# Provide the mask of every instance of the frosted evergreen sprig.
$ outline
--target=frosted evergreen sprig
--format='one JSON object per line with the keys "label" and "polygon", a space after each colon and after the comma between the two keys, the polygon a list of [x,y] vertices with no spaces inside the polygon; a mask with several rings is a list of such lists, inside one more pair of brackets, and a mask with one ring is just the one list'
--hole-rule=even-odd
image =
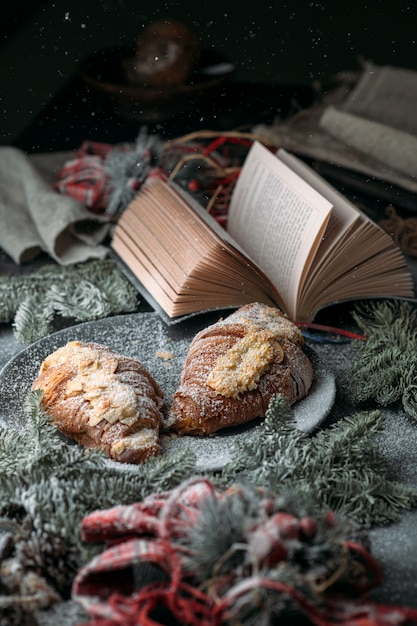
{"label": "frosted evergreen sprig", "polygon": [[[383,416],[379,411],[361,412],[345,418],[335,425],[312,436],[298,430],[291,409],[279,394],[271,401],[264,423],[235,444],[231,452],[232,460],[214,479],[224,487],[239,482],[268,488],[277,493],[291,493],[320,509],[330,508],[346,518],[368,527],[374,524],[382,525],[397,519],[401,510],[417,506],[417,493],[415,489],[387,480],[385,460],[372,444],[383,428]],[[25,429],[16,429],[0,423],[0,502],[23,507],[33,520],[34,528],[68,540],[84,549],[79,534],[80,521],[92,510],[140,501],[149,494],[174,488],[195,473],[195,456],[188,450],[151,459],[135,467],[109,462],[101,452],[90,451],[61,437],[40,405],[41,391],[30,392],[27,401],[28,420]]]}
{"label": "frosted evergreen sprig", "polygon": [[195,456],[187,450],[168,456],[156,457],[136,466],[110,463],[101,451],[87,450],[82,446],[70,443],[61,437],[40,404],[41,392],[35,391],[28,394],[27,407],[28,419],[26,429],[15,429],[0,422],[0,502],[23,507],[33,520],[34,528],[56,535],[73,543],[84,549],[79,533],[80,523],[84,516],[97,508],[108,508],[118,504],[131,504],[156,491],[164,491],[172,488],[193,473],[195,465]]}
{"label": "frosted evergreen sprig", "polygon": [[115,147],[108,154],[105,160],[104,165],[109,181],[109,195],[106,212],[111,215],[115,215],[121,212],[129,203],[137,192],[138,187],[145,181],[150,172],[157,164],[162,154],[165,143],[158,135],[149,135],[143,126],[132,150]]}
{"label": "frosted evergreen sprig", "polygon": [[363,330],[367,337],[366,341],[358,342],[358,353],[352,363],[350,389],[353,400],[359,402],[374,400],[383,407],[401,401],[405,412],[417,420],[417,310],[407,302],[392,300],[379,302],[370,301],[356,306],[352,314],[359,327]]}
{"label": "frosted evergreen sprig", "polygon": [[0,322],[7,323],[12,322],[15,338],[22,343],[32,343],[53,331],[52,323],[56,315],[72,318],[78,322],[100,319],[109,315],[134,311],[137,306],[137,291],[123,275],[112,259],[103,259],[68,266],[48,265],[30,275],[17,277],[0,277]]}
{"label": "frosted evergreen sprig", "polygon": [[376,437],[383,429],[383,415],[378,411],[360,412],[339,421],[333,426],[314,435],[308,435],[299,430],[287,404],[280,395],[272,399],[262,428],[255,429],[242,441],[237,441],[231,452],[231,461],[224,469],[219,479],[221,484],[227,485],[237,481],[248,481],[259,486],[264,486],[278,493],[283,489],[303,495],[323,508],[330,508],[346,518],[368,527],[374,524],[382,525],[397,519],[402,509],[409,509],[417,505],[417,491],[386,478],[386,462],[373,445]]}
{"label": "frosted evergreen sprig", "polygon": [[54,308],[50,299],[45,293],[37,291],[22,300],[15,310],[14,320],[12,325],[15,337],[19,342],[29,344],[49,334],[52,330],[52,325],[55,314]]}

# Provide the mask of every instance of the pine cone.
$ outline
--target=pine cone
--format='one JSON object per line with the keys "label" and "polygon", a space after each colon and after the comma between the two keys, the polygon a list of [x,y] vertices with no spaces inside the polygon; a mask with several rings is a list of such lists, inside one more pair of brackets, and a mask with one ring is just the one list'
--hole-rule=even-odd
{"label": "pine cone", "polygon": [[28,535],[16,544],[16,555],[23,567],[28,570],[34,571],[40,576],[44,577],[51,586],[65,599],[69,599],[73,579],[80,566],[80,556],[78,550],[60,537],[40,530],[32,529]]}

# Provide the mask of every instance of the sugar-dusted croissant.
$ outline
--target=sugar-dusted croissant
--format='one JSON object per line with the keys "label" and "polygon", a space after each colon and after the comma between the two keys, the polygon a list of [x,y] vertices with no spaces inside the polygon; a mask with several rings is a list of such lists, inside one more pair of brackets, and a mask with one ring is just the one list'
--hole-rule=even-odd
{"label": "sugar-dusted croissant", "polygon": [[88,447],[99,447],[112,459],[123,462],[138,463],[160,452],[159,434],[162,417],[163,394],[157,383],[143,365],[136,359],[121,355],[100,344],[71,341],[48,356],[42,363],[37,377],[32,386],[33,390],[42,389],[42,404],[56,426],[65,435]]}
{"label": "sugar-dusted croissant", "polygon": [[302,349],[303,338],[298,328],[277,309],[258,303],[253,303],[243,307],[226,318],[199,332],[192,341],[167,421],[168,427],[182,434],[205,435],[233,425],[243,424],[257,417],[264,417],[271,397],[279,392],[291,404],[307,395],[313,379],[313,366]]}

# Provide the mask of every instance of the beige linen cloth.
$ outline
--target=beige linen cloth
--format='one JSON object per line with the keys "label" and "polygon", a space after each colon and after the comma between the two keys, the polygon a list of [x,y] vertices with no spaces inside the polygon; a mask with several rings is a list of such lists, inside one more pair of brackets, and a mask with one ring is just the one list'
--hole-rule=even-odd
{"label": "beige linen cloth", "polygon": [[367,61],[362,71],[341,73],[337,78],[335,86],[327,91],[317,102],[284,121],[279,120],[270,127],[258,126],[253,131],[280,146],[308,158],[315,159],[361,173],[399,186],[413,193],[417,193],[417,71],[389,66],[379,66]]}
{"label": "beige linen cloth", "polygon": [[58,193],[51,186],[56,174],[62,165],[69,157],[68,153],[55,153],[29,156],[14,147],[0,147],[0,247],[19,265],[34,258],[42,251],[46,252],[58,263],[64,265],[85,261],[92,258],[104,258],[109,251],[102,243],[109,231],[108,220],[101,216],[94,216],[81,204],[73,199]]}

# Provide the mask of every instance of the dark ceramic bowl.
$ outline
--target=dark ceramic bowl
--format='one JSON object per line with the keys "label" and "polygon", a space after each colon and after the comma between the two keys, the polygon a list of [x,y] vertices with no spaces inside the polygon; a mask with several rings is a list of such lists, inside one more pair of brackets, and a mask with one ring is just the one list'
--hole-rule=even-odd
{"label": "dark ceramic bowl", "polygon": [[82,79],[99,94],[114,103],[122,116],[134,119],[155,120],[174,117],[185,110],[192,110],[204,98],[210,98],[219,87],[230,78],[235,70],[235,65],[226,57],[212,50],[206,49],[202,50],[199,61],[186,83],[162,87],[144,86],[129,82],[127,78],[126,65],[134,56],[135,52],[133,47],[124,46],[112,48],[100,51],[88,57],[81,63],[80,72]]}

